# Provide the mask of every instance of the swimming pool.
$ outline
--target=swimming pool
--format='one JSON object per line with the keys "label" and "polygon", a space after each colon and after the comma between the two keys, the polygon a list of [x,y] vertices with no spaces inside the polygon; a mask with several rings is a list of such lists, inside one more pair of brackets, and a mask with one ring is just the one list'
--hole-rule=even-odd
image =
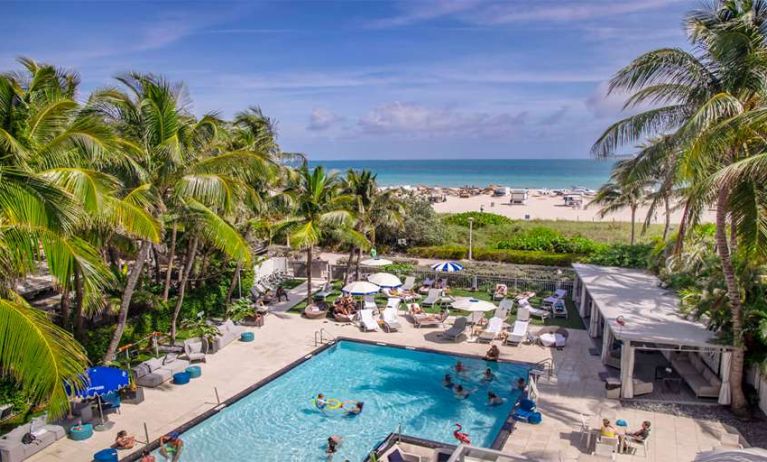
{"label": "swimming pool", "polygon": [[[511,387],[518,377],[527,377],[529,367],[520,364],[496,363],[445,354],[343,340],[267,383],[214,415],[183,432],[184,447],[183,462],[239,461],[325,461],[326,442],[329,435],[342,435],[344,440],[334,460],[360,461],[390,433],[395,432],[401,424],[403,434],[448,443],[457,443],[452,435],[455,423],[461,423],[475,445],[490,446],[500,431],[516,397]],[[338,411],[319,412],[311,401],[318,392],[341,401],[364,401],[364,412],[351,418]],[[458,359],[468,367],[468,372],[455,380],[473,392],[466,400],[457,400],[449,389],[442,385],[442,379]],[[488,387],[506,400],[502,405],[490,407],[486,404]],[[479,379],[487,366],[494,371],[496,379],[487,385]]]}

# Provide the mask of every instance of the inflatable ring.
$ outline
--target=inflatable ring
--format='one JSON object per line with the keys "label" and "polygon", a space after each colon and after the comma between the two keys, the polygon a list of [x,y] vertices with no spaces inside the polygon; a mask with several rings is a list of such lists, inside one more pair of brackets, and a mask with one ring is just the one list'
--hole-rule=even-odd
{"label": "inflatable ring", "polygon": [[[325,400],[325,406],[320,409],[335,410],[342,408],[343,404],[340,400],[334,398],[330,398]],[[317,407],[316,400],[317,399],[312,399],[311,401],[314,406]]]}

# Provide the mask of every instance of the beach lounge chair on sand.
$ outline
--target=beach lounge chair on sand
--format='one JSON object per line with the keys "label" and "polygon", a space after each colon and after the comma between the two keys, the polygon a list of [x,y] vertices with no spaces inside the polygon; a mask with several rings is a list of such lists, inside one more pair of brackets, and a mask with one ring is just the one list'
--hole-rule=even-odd
{"label": "beach lounge chair on sand", "polygon": [[528,339],[529,321],[523,321],[517,320],[513,325],[511,331],[506,339],[506,343],[514,345],[518,345]]}
{"label": "beach lounge chair on sand", "polygon": [[415,285],[415,277],[411,276],[407,276],[403,284],[400,288],[403,291],[409,291],[413,289]]}
{"label": "beach lounge chair on sand", "polygon": [[480,341],[487,341],[489,342],[493,340],[500,334],[503,329],[503,318],[494,317],[489,320],[487,327],[479,336],[477,340]]}
{"label": "beach lounge chair on sand", "polygon": [[453,341],[457,341],[459,337],[465,333],[467,322],[466,318],[462,317],[458,317],[452,327],[447,330],[443,332],[443,337]]}
{"label": "beach lounge chair on sand", "polygon": [[360,317],[359,322],[360,328],[364,331],[378,331],[380,330],[379,326],[377,322],[374,318],[372,309],[364,309],[359,312]]}
{"label": "beach lounge chair on sand", "polygon": [[427,306],[432,306],[439,303],[442,295],[442,289],[429,289],[427,296],[421,303],[422,305]]}
{"label": "beach lounge chair on sand", "polygon": [[387,332],[395,331],[401,329],[401,325],[398,318],[397,309],[393,307],[388,307],[384,309],[382,316],[385,328]]}

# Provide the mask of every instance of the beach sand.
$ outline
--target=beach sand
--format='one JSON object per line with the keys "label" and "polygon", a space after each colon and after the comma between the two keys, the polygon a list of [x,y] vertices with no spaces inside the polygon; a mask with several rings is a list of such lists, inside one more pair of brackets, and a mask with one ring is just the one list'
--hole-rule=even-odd
{"label": "beach sand", "polygon": [[[591,198],[585,198],[583,208],[579,209],[564,206],[562,196],[535,196],[531,193],[525,205],[509,204],[509,197],[496,197],[486,194],[464,198],[448,195],[446,201],[433,204],[434,209],[439,213],[456,213],[472,211],[479,211],[482,206],[485,212],[494,213],[516,219],[546,220],[589,221],[618,221],[629,222],[631,218],[630,210],[626,209],[601,218],[598,214],[599,206],[585,206]],[[682,214],[681,209],[672,213],[671,224],[678,224]],[[702,222],[714,222],[714,211],[707,211],[702,218]],[[647,212],[647,207],[637,210],[637,222],[644,220]],[[652,223],[662,224],[665,220],[661,209]]]}

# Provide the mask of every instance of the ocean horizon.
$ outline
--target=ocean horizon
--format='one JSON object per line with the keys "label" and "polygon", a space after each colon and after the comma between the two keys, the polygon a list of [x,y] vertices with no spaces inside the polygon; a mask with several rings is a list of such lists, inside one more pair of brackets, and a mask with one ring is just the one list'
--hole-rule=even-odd
{"label": "ocean horizon", "polygon": [[597,189],[607,181],[615,160],[575,159],[518,159],[424,159],[402,160],[323,160],[309,161],[310,168],[321,165],[327,170],[343,173],[349,169],[360,170],[365,169],[376,172],[378,183],[383,186],[419,185],[451,187],[500,185],[514,188],[551,189],[575,186]]}

